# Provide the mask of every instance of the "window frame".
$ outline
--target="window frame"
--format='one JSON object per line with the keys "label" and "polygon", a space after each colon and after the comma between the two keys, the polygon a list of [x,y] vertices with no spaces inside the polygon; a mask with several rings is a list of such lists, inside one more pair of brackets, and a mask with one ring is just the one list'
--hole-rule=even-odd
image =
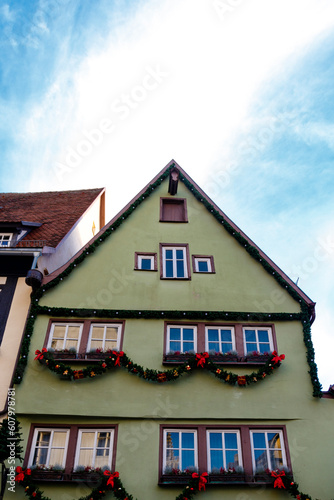
{"label": "window frame", "polygon": [[[236,351],[236,343],[235,330],[234,326],[230,326],[230,325],[226,326],[218,325],[207,325],[206,323],[205,328],[205,351],[210,353],[209,344],[208,331],[214,329],[218,330],[218,331],[226,329],[227,330],[231,330],[232,349],[226,352],[235,351]],[[219,350],[215,352],[224,353],[221,349],[223,343],[219,338],[218,340],[219,346]]]}
{"label": "window frame", "polygon": [[[92,429],[79,427],[78,431],[76,443],[76,448],[74,460],[74,470],[78,466],[79,456],[80,455],[82,435],[85,432],[93,432],[97,435],[98,432],[110,432],[110,436],[109,457],[107,466],[110,470],[112,464],[114,436],[114,432],[111,428],[106,428]],[[90,464],[81,464],[86,467],[87,465],[94,468],[99,467],[94,464],[88,465]],[[95,435],[94,447],[95,453],[97,448],[96,441],[97,437]],[[93,456],[94,460],[96,459],[96,456]],[[105,467],[106,465],[101,466]]]}
{"label": "window frame", "polygon": [[[253,474],[257,473],[256,472],[256,468],[253,437],[254,432],[255,434],[264,433],[265,435],[267,461],[269,465],[270,455],[270,451],[267,434],[270,433],[278,433],[280,436],[281,448],[283,465],[280,467],[288,467],[288,464],[286,450],[286,445],[282,428],[278,427],[274,427],[270,428],[259,428],[255,429],[250,427],[250,441],[252,457],[252,466]],[[271,470],[276,470],[269,467],[267,467]],[[291,471],[291,465],[290,468]]]}
{"label": "window frame", "polygon": [[108,320],[104,319],[97,319],[93,318],[87,319],[80,319],[75,318],[71,319],[67,318],[50,318],[49,321],[45,338],[43,347],[47,349],[50,344],[51,346],[51,332],[53,323],[57,323],[62,324],[62,323],[71,324],[78,324],[82,325],[82,329],[80,341],[79,346],[77,350],[77,357],[80,358],[85,357],[88,353],[88,346],[90,330],[92,324],[116,325],[120,325],[119,336],[119,346],[118,350],[122,350],[125,326],[125,320],[117,320],[112,319]]}
{"label": "window frame", "polygon": [[[8,248],[12,245],[10,244],[13,239],[13,233],[5,232],[0,232],[0,247],[7,248]],[[3,237],[5,236],[9,236],[9,238],[8,240],[4,240],[8,242],[8,245],[3,245]]]}
{"label": "window frame", "polygon": [[[87,343],[86,352],[87,355],[91,350],[92,335],[93,327],[96,325],[103,326],[104,328],[104,335],[102,340],[102,344],[105,344],[106,340],[105,338],[106,330],[107,327],[116,327],[118,328],[117,341],[117,347],[110,350],[120,351],[121,349],[120,345],[121,337],[121,326],[123,326],[119,323],[105,323],[97,322],[93,321],[95,322],[91,322],[89,332]],[[101,352],[109,352],[103,348]]]}
{"label": "window frame", "polygon": [[[66,458],[68,450],[69,438],[69,428],[59,428],[59,429],[52,427],[42,428],[44,427],[36,427],[33,434],[30,452],[28,460],[28,465],[31,466],[35,465],[33,463],[35,452],[37,448],[37,440],[39,432],[50,432],[53,440],[54,434],[55,432],[60,431],[66,432],[66,437],[64,449],[64,454],[62,464],[58,464],[65,468]],[[50,452],[52,448],[52,443],[50,443],[51,446],[48,447],[48,451],[47,453],[48,459],[46,464],[42,464],[46,466],[44,467],[49,467]],[[36,464],[37,466],[40,464]],[[56,464],[51,464],[54,465]]]}
{"label": "window frame", "polygon": [[[194,330],[194,349],[193,349],[195,353],[200,352],[197,350],[198,342],[198,333],[197,324],[195,323],[189,323],[165,322],[164,327],[165,330],[164,335],[164,352],[167,356],[169,354],[167,354],[171,349],[169,348],[170,342],[170,328],[193,328]],[[182,354],[189,351],[180,351],[181,355]]]}
{"label": "window frame", "polygon": [[[135,252],[135,263],[134,268],[135,270],[144,271],[157,271],[157,253],[151,252]],[[141,262],[143,258],[150,258],[152,265],[151,269],[143,269],[141,266]]]}
{"label": "window frame", "polygon": [[65,455],[65,469],[64,473],[70,480],[75,466],[75,457],[78,439],[79,430],[93,430],[98,431],[107,429],[111,431],[113,435],[112,446],[110,447],[111,463],[110,471],[115,471],[117,445],[118,431],[118,424],[85,424],[81,425],[79,424],[36,423],[31,424],[23,463],[23,468],[28,468],[32,462],[31,457],[33,457],[35,451],[35,447],[33,447],[34,441],[34,437],[36,430],[68,430],[68,443]]}
{"label": "window frame", "polygon": [[[159,222],[168,223],[188,223],[187,202],[186,198],[164,197],[160,197],[160,209]],[[176,220],[164,218],[166,217],[165,211],[165,207],[168,205],[178,205],[182,207],[181,209],[182,213],[182,220]]]}
{"label": "window frame", "polygon": [[[199,274],[215,274],[215,272],[214,259],[212,255],[192,255],[192,262],[193,272]],[[208,264],[208,271],[200,271],[198,268],[198,262],[200,262],[201,261],[206,261]]]}
{"label": "window frame", "polygon": [[[206,431],[207,458],[207,469],[208,473],[212,472],[210,450],[211,452],[209,435],[214,432],[217,433],[221,433],[222,435],[235,433],[237,436],[237,446],[239,462],[238,466],[243,467],[242,453],[241,444],[240,429],[217,429],[207,428]],[[226,450],[223,443],[223,447],[222,449],[224,453]],[[222,467],[226,470],[227,469],[226,464]],[[226,462],[226,454],[224,456],[224,462]],[[222,440],[224,444],[224,439],[222,439]]]}
{"label": "window frame", "polygon": [[[209,472],[209,444],[208,435],[210,431],[233,432],[239,432],[240,442],[239,440],[240,450],[240,454],[239,458],[240,466],[244,468],[245,481],[237,484],[254,484],[254,473],[251,431],[266,432],[280,432],[285,454],[285,466],[292,472],[291,460],[288,443],[286,425],[236,424],[237,425],[229,424],[214,424],[210,425],[202,424],[195,425],[185,424],[178,424],[172,425],[164,424],[160,424],[159,459],[159,478],[158,485],[174,484],[171,476],[164,474],[164,468],[165,460],[164,455],[165,451],[164,444],[164,430],[178,431],[189,430],[197,431],[197,446],[198,454],[197,461],[199,474],[205,472]],[[163,482],[166,475],[168,478],[168,482]],[[218,484],[223,485],[224,481]],[[179,484],[176,479],[175,484]],[[185,482],[189,482],[187,478]]]}
{"label": "window frame", "polygon": [[[51,346],[53,339],[53,335],[55,327],[61,325],[61,326],[66,325],[66,329],[64,339],[64,345],[67,345],[66,344],[68,328],[70,326],[79,326],[80,328],[78,337],[78,341],[77,345],[76,352],[79,352],[81,341],[82,336],[83,324],[82,322],[62,322],[54,321],[51,326],[51,327],[46,348],[49,349],[53,346]],[[64,346],[62,348],[57,350],[65,350]]]}
{"label": "window frame", "polygon": [[[256,334],[256,341],[257,347],[256,352],[260,352],[259,348],[261,343],[259,342],[258,337],[258,331],[262,331],[267,330],[269,339],[270,348],[268,352],[271,352],[278,349],[274,342],[274,338],[273,334],[272,325],[265,326],[261,326],[259,325],[255,326],[247,325],[248,326],[243,326],[242,330],[243,334],[243,338],[244,356],[247,356],[247,352],[246,339],[246,335],[245,331],[248,330],[255,330]],[[249,351],[252,352],[254,351]]]}
{"label": "window frame", "polygon": [[197,339],[196,346],[196,353],[205,352],[209,352],[207,332],[210,328],[220,329],[218,328],[234,330],[234,344],[232,341],[232,345],[237,353],[238,360],[223,360],[215,359],[215,363],[243,364],[246,366],[256,365],[265,363],[265,360],[260,360],[254,359],[254,362],[250,357],[246,360],[247,356],[245,354],[243,330],[245,328],[261,328],[270,329],[271,331],[273,346],[273,350],[278,351],[275,327],[273,323],[266,324],[262,323],[257,324],[244,322],[216,322],[218,323],[207,321],[171,321],[165,320],[164,325],[163,356],[163,364],[182,364],[185,359],[176,360],[169,357],[168,352],[168,346],[167,327],[176,325],[182,327],[191,326],[195,326]]}
{"label": "window frame", "polygon": [[[163,456],[162,471],[165,471],[166,467],[167,451],[167,446],[166,448],[167,441],[165,438],[166,434],[169,432],[179,433],[179,441],[180,445],[179,450],[181,455],[183,449],[181,444],[182,440],[181,436],[184,432],[184,434],[194,434],[194,463],[195,463],[194,467],[198,470],[198,437],[196,428],[192,429],[193,428],[184,428],[182,429],[166,427],[163,431]],[[182,466],[178,469],[183,470]]]}
{"label": "window frame", "polygon": [[[167,280],[172,280],[176,281],[189,280],[191,279],[191,273],[189,253],[189,245],[186,243],[159,243],[160,265],[160,279]],[[179,277],[175,276],[176,262],[176,254],[174,262],[174,254],[173,257],[173,277],[166,277],[166,255],[165,257],[166,250],[183,250],[183,259],[185,274],[183,277]]]}

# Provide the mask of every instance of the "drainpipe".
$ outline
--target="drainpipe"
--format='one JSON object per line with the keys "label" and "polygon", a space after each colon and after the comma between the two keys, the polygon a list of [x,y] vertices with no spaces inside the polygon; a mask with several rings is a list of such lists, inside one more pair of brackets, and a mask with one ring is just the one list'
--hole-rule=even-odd
{"label": "drainpipe", "polygon": [[37,252],[33,252],[34,258],[31,269],[29,270],[25,279],[25,282],[27,285],[32,287],[33,291],[37,290],[41,285],[43,278],[43,274],[37,269],[36,268],[38,259],[42,253],[42,251],[35,251]]}

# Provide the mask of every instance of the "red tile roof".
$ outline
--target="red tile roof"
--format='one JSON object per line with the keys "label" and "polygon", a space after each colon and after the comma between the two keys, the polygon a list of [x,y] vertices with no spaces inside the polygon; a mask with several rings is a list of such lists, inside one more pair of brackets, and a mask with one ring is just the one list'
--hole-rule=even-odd
{"label": "red tile roof", "polygon": [[23,240],[44,240],[44,245],[55,247],[64,237],[93,202],[104,190],[103,188],[85,190],[65,191],[21,193],[0,193],[0,223],[17,223],[24,221],[42,223],[40,227],[34,228],[29,232]]}

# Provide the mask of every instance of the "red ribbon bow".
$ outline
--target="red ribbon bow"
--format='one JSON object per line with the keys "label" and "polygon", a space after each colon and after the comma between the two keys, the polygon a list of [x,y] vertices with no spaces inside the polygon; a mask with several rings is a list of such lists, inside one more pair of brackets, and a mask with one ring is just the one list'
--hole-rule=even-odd
{"label": "red ribbon bow", "polygon": [[285,472],[283,471],[277,473],[274,471],[272,471],[271,474],[272,477],[276,478],[274,484],[274,488],[284,488],[285,490],[285,487],[282,480],[282,476],[285,476]]}
{"label": "red ribbon bow", "polygon": [[204,367],[206,360],[209,356],[210,355],[206,352],[202,353],[200,353],[196,354],[197,364],[197,366]]}
{"label": "red ribbon bow", "polygon": [[273,351],[273,357],[271,361],[275,363],[276,364],[285,359],[285,355],[283,354],[279,356],[278,355],[277,351]]}
{"label": "red ribbon bow", "polygon": [[47,350],[46,348],[42,348],[42,351],[38,350],[35,351],[36,358],[35,356],[34,360],[40,360],[44,358],[44,354],[48,351]]}
{"label": "red ribbon bow", "polygon": [[105,470],[104,473],[105,476],[109,476],[109,478],[107,482],[107,486],[110,485],[112,489],[113,487],[114,489],[114,479],[119,477],[119,473],[117,472],[116,472],[112,474],[109,470]]}
{"label": "red ribbon bow", "polygon": [[205,472],[199,476],[199,474],[195,473],[192,474],[192,478],[199,478],[199,481],[198,488],[200,492],[203,487],[204,492],[205,490],[205,484],[207,483],[207,479],[205,478],[209,475],[207,474],[209,473]]}
{"label": "red ribbon bow", "polygon": [[31,475],[31,469],[29,469],[23,470],[22,467],[18,466],[16,468],[17,477],[16,475],[15,480],[17,482],[23,481],[25,477],[25,475]]}
{"label": "red ribbon bow", "polygon": [[120,363],[120,358],[123,357],[124,353],[123,351],[118,352],[116,351],[112,351],[112,354],[117,357],[116,358],[114,366],[121,366]]}

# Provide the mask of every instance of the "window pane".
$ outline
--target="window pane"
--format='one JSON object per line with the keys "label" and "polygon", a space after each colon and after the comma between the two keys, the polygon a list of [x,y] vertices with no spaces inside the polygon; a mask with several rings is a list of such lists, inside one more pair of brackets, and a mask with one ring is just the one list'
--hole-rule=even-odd
{"label": "window pane", "polygon": [[232,342],[232,334],[231,330],[221,330],[221,340],[224,342]]}
{"label": "window pane", "polygon": [[209,437],[210,435],[210,448],[222,448],[222,435],[223,434],[219,433],[210,432]]}
{"label": "window pane", "polygon": [[236,449],[238,448],[237,443],[237,434],[235,433],[225,433],[225,448],[228,449]]}
{"label": "window pane", "polygon": [[177,249],[176,252],[176,259],[179,260],[183,260],[183,250]]}
{"label": "window pane", "polygon": [[69,326],[68,328],[67,337],[73,339],[78,339],[80,330],[80,327],[78,326]]}
{"label": "window pane", "polygon": [[209,330],[208,331],[208,340],[211,341],[216,341],[216,343],[219,339],[218,334],[218,330],[211,329]]}
{"label": "window pane", "polygon": [[225,353],[232,351],[232,342],[231,344],[227,343],[223,343],[222,346],[222,352]]}
{"label": "window pane", "polygon": [[235,467],[239,465],[238,451],[237,450],[231,451],[233,450],[228,450],[224,453],[226,453],[226,468],[231,468]]}
{"label": "window pane", "polygon": [[280,436],[279,433],[268,433],[268,439],[269,447],[272,448],[281,448]]}
{"label": "window pane", "polygon": [[261,330],[259,331],[258,332],[258,336],[259,342],[265,342],[269,343],[269,336],[268,331],[265,331]]}
{"label": "window pane", "polygon": [[182,470],[185,470],[186,468],[195,466],[195,463],[194,450],[182,450]]}
{"label": "window pane", "polygon": [[217,352],[221,351],[220,350],[220,346],[219,343],[211,342],[209,342],[209,350],[213,350]]}
{"label": "window pane", "polygon": [[181,351],[181,342],[175,341],[171,341],[170,344],[170,350],[175,351]]}
{"label": "window pane", "polygon": [[182,433],[182,439],[181,437],[182,443],[182,448],[194,448],[194,433]]}
{"label": "window pane", "polygon": [[257,344],[255,343],[250,343],[246,344],[246,352],[248,353],[253,351],[257,351]]}
{"label": "window pane", "polygon": [[95,436],[95,432],[83,432],[81,436],[81,444],[80,446],[81,448],[86,447],[92,447],[94,446]]}
{"label": "window pane", "polygon": [[92,339],[103,339],[104,335],[104,326],[93,326],[92,331]]}
{"label": "window pane", "polygon": [[183,339],[187,341],[191,340],[192,341],[194,337],[194,330],[192,329],[184,328],[183,331]]}
{"label": "window pane", "polygon": [[216,468],[224,468],[224,466],[223,455],[222,450],[211,450],[210,454],[211,462],[211,469]]}
{"label": "window pane", "polygon": [[116,349],[117,347],[117,341],[115,340],[106,340],[105,343],[105,348],[106,352],[107,350]]}
{"label": "window pane", "polygon": [[46,465],[47,459],[48,448],[39,448],[37,449],[36,449],[33,460],[33,465]]}
{"label": "window pane", "polygon": [[53,435],[52,447],[60,447],[64,448],[65,446],[67,433],[65,432],[61,432],[55,431]]}
{"label": "window pane", "polygon": [[55,325],[54,327],[53,334],[53,338],[64,338],[66,329],[66,326],[62,325]]}
{"label": "window pane", "polygon": [[166,249],[165,253],[166,257],[166,259],[172,259],[173,257],[173,251],[169,249]]}
{"label": "window pane", "polygon": [[245,330],[245,334],[246,342],[256,342],[256,337],[255,330]]}
{"label": "window pane", "polygon": [[167,448],[179,448],[179,433],[173,432],[168,432],[167,435]]}
{"label": "window pane", "polygon": [[198,261],[198,271],[203,272],[208,272],[208,263],[205,261]]}
{"label": "window pane", "polygon": [[92,340],[91,343],[91,350],[97,349],[97,348],[101,349],[103,344],[103,341],[101,340]]}
{"label": "window pane", "polygon": [[254,451],[255,457],[255,461],[256,469],[264,469],[268,468],[267,456],[266,451],[260,450],[256,450]]}
{"label": "window pane", "polygon": [[151,259],[147,258],[142,258],[141,261],[141,269],[146,270],[151,270],[151,261],[152,263]]}
{"label": "window pane", "polygon": [[173,262],[169,260],[167,260],[166,263],[166,277],[173,277]]}
{"label": "window pane", "polygon": [[269,352],[270,350],[270,344],[260,344],[259,347],[259,351],[262,353]]}
{"label": "window pane", "polygon": [[264,433],[253,433],[253,440],[254,448],[266,448],[266,444],[265,435]]}
{"label": "window pane", "polygon": [[183,277],[185,276],[184,271],[184,264],[183,260],[177,260],[177,277]]}
{"label": "window pane", "polygon": [[118,334],[118,328],[116,327],[107,327],[106,330],[106,339],[115,340],[117,340]]}
{"label": "window pane", "polygon": [[192,342],[184,342],[183,345],[183,350],[184,352],[194,350],[194,343]]}
{"label": "window pane", "polygon": [[64,454],[64,449],[59,449],[55,448],[57,449],[52,449],[50,455],[48,466],[52,466],[56,464],[58,465],[62,465],[63,464]]}
{"label": "window pane", "polygon": [[88,466],[92,466],[93,462],[93,450],[91,449],[83,449],[85,450],[80,450],[79,456],[78,465]]}
{"label": "window pane", "polygon": [[42,432],[38,432],[38,438],[37,436],[36,446],[48,446],[50,439],[51,434],[50,432],[46,432],[40,431]]}
{"label": "window pane", "polygon": [[76,348],[77,348],[78,342],[77,340],[67,340],[65,344],[65,349]]}
{"label": "window pane", "polygon": [[281,450],[270,450],[270,457],[271,465],[271,469],[274,469],[279,468],[283,466],[283,461],[282,454]]}
{"label": "window pane", "polygon": [[181,331],[180,328],[170,328],[169,332],[170,334],[170,339],[173,340],[180,340],[181,335]]}
{"label": "window pane", "polygon": [[110,432],[99,432],[97,436],[97,447],[101,448],[101,447],[105,448],[110,446]]}

